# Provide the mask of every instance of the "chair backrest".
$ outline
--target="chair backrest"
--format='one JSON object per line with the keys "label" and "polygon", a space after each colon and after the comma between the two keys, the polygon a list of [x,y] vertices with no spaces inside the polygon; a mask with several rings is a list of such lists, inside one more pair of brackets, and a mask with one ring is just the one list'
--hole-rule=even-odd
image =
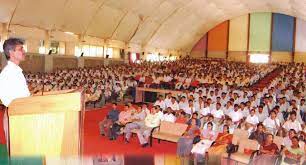
{"label": "chair backrest", "polygon": [[238,145],[241,140],[244,139],[248,139],[248,137],[249,135],[247,130],[239,129],[235,129],[233,135],[232,144]]}
{"label": "chair backrest", "polygon": [[273,142],[278,146],[279,150],[281,149],[281,145],[283,144],[283,139],[285,138],[278,136],[274,136],[274,138]]}
{"label": "chair backrest", "polygon": [[239,145],[238,152],[240,153],[244,153],[244,149],[255,150],[253,151],[257,150],[259,145],[257,141],[255,140],[245,139],[243,139],[239,141]]}
{"label": "chair backrest", "polygon": [[160,127],[159,132],[163,133],[167,133],[168,134],[181,136],[186,130],[188,126],[187,124],[178,123],[174,123],[165,121],[162,121],[160,125]]}

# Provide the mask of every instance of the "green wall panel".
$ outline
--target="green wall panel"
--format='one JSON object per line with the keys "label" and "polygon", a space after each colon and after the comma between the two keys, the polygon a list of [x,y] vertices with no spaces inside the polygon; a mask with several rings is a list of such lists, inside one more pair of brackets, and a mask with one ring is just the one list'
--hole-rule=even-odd
{"label": "green wall panel", "polygon": [[270,50],[271,31],[272,13],[252,13],[250,16],[250,27],[249,46],[249,51],[264,52],[269,52]]}

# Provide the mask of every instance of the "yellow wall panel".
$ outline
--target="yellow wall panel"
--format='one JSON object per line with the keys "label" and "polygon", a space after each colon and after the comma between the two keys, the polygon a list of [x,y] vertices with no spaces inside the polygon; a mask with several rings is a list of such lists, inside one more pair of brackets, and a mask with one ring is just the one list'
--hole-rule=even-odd
{"label": "yellow wall panel", "polygon": [[292,57],[292,53],[290,52],[272,52],[271,55],[271,62],[291,62]]}
{"label": "yellow wall panel", "polygon": [[248,21],[249,17],[248,15],[244,15],[230,20],[229,35],[229,51],[247,51],[248,29]]}
{"label": "yellow wall panel", "polygon": [[242,52],[244,51],[232,51],[228,53],[228,60],[230,61],[245,62],[247,61],[246,55],[247,53],[246,51]]}
{"label": "yellow wall panel", "polygon": [[300,63],[304,62],[302,63],[306,63],[306,52],[295,52],[294,58],[294,62]]}

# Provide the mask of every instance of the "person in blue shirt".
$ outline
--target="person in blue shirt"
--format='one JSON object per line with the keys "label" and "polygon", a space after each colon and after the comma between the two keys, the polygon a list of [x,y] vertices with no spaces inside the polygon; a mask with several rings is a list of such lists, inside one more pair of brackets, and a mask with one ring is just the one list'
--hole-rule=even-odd
{"label": "person in blue shirt", "polygon": [[[112,110],[110,110],[106,116],[103,120],[104,121],[99,122],[99,125],[100,135],[103,136],[107,135],[107,137],[111,138],[110,130],[111,126],[117,121],[118,121],[119,117],[119,110],[117,108],[117,103],[113,103],[112,106]],[[111,140],[113,139],[109,139]]]}
{"label": "person in blue shirt", "polygon": [[196,124],[200,129],[201,125],[201,122],[199,118],[198,120],[198,114],[199,113],[195,112],[191,115],[193,116],[188,120],[186,124],[189,124],[190,125],[192,121],[192,119],[195,119],[196,123]]}

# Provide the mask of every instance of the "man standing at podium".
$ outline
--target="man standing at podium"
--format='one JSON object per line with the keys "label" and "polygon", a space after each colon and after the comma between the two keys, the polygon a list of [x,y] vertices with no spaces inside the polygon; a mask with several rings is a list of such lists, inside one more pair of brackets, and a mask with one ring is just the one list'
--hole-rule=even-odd
{"label": "man standing at podium", "polygon": [[[4,42],[3,47],[3,51],[5,56],[8,61],[6,66],[5,66],[0,74],[0,99],[3,105],[7,107],[14,99],[31,96],[27,85],[26,80],[22,72],[23,71],[19,66],[20,62],[25,60],[25,51],[23,46],[25,42],[21,39],[17,38],[9,38]],[[8,117],[7,108],[6,109],[3,121],[5,134],[7,143],[8,145]]]}

